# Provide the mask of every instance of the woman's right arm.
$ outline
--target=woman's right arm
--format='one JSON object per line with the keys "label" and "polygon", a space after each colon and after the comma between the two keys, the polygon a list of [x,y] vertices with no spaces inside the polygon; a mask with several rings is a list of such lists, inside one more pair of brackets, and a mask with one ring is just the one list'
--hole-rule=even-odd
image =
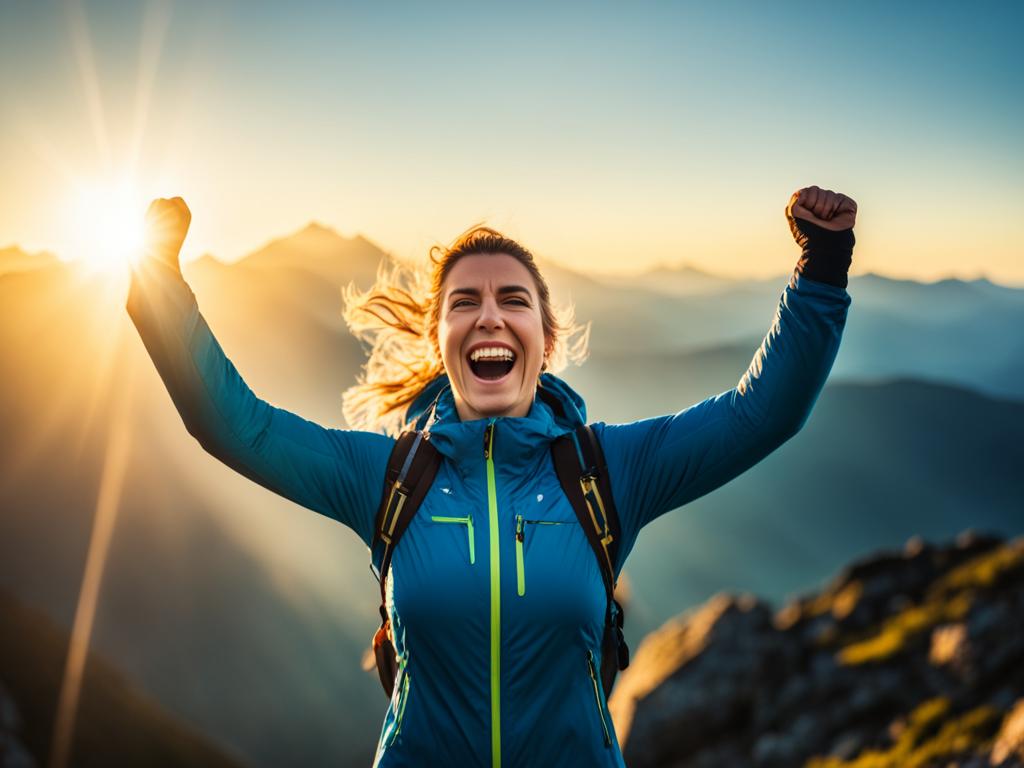
{"label": "woman's right arm", "polygon": [[194,294],[177,269],[177,249],[173,259],[148,255],[134,268],[126,307],[189,433],[214,457],[266,488],[312,510],[336,519],[354,530],[369,547],[372,536],[374,520],[393,439],[373,433],[325,428],[263,401],[252,392],[223,351],[200,312]]}

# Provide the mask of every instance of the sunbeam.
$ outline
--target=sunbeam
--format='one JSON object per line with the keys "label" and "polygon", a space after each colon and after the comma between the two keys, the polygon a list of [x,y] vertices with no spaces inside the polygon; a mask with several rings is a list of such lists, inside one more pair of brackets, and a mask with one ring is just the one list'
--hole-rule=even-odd
{"label": "sunbeam", "polygon": [[77,384],[88,391],[79,407],[81,418],[75,447],[76,455],[80,455],[85,446],[96,415],[104,401],[106,395],[111,392],[124,393],[120,363],[128,353],[125,333],[131,325],[123,310],[128,280],[127,275],[120,275],[115,279],[106,278],[99,280],[95,279],[83,284],[86,290],[91,290],[90,294],[94,302],[90,307],[88,337],[93,343],[90,348],[89,369],[91,376],[89,381],[80,380]]}
{"label": "sunbeam", "polygon": [[84,573],[73,623],[53,733],[50,768],[63,768],[68,765],[87,654],[106,562],[124,483],[131,442],[130,406],[137,366],[133,357],[126,355],[118,363],[119,369],[124,371],[124,388],[115,394],[115,409],[111,424]]}
{"label": "sunbeam", "polygon": [[139,43],[138,77],[136,85],[134,119],[127,155],[127,165],[129,173],[134,175],[138,168],[142,144],[149,117],[150,100],[166,33],[170,22],[170,9],[166,4],[150,3],[145,8]]}
{"label": "sunbeam", "polygon": [[23,140],[29,153],[44,163],[47,168],[57,174],[64,185],[72,184],[76,176],[69,163],[60,156],[52,143],[45,138],[41,129],[25,103],[11,96],[8,106],[9,112],[6,116],[10,121],[10,126]]}
{"label": "sunbeam", "polygon": [[[84,334],[76,339],[80,343],[68,345],[64,331],[68,326],[67,313],[77,314],[83,305],[81,286],[72,274],[61,272],[62,278],[52,280],[44,298],[31,299],[31,294],[13,297],[7,307],[17,319],[23,331],[12,338],[11,359],[32,361],[27,370],[39,370],[44,373],[34,380],[25,394],[35,411],[35,428],[20,439],[17,452],[0,469],[0,491],[5,491],[17,481],[23,471],[37,462],[56,436],[63,436],[67,423],[73,423],[73,416],[81,407],[76,372],[88,369],[93,352],[93,340]],[[56,348],[62,349],[64,353],[57,364],[45,351]]]}
{"label": "sunbeam", "polygon": [[79,0],[69,0],[65,7],[71,42],[85,98],[96,147],[103,165],[104,172],[109,173],[112,167],[112,158],[106,130],[101,93],[94,60],[87,19]]}

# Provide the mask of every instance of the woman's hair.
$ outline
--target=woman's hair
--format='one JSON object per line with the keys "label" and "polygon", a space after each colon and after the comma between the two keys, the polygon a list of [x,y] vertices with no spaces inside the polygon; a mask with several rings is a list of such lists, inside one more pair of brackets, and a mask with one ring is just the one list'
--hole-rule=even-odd
{"label": "woman's hair", "polygon": [[344,317],[354,335],[370,344],[370,354],[357,384],[343,394],[343,413],[351,428],[397,432],[404,428],[404,412],[425,387],[444,371],[438,339],[443,286],[446,278],[457,261],[464,256],[480,254],[507,254],[523,264],[533,277],[539,298],[545,342],[543,371],[556,372],[564,368],[568,360],[579,363],[586,359],[590,325],[576,325],[572,305],[556,310],[552,305],[549,289],[530,252],[518,243],[493,229],[478,224],[465,231],[448,247],[436,245],[429,250],[431,268],[428,273],[396,263],[381,265],[375,285],[365,292],[350,284],[344,291]]}

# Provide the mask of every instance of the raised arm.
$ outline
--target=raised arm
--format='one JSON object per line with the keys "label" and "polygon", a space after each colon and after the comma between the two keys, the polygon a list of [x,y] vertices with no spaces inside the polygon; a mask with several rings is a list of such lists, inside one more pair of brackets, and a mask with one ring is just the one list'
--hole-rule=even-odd
{"label": "raised arm", "polygon": [[178,256],[191,216],[183,200],[155,200],[146,217],[150,235],[145,257],[134,268],[126,307],[186,427],[206,451],[240,473],[281,496],[350,526],[368,546],[387,461],[393,442],[390,437],[364,432],[328,429],[262,401],[250,390],[221,348],[198,309],[195,296],[179,272]]}
{"label": "raised arm", "polygon": [[712,491],[748,469],[796,434],[807,419],[835,360],[851,299],[846,291],[848,271],[852,257],[856,204],[848,197],[812,186],[795,192],[785,210],[793,235],[803,252],[794,273],[780,299],[773,324],[736,387],[675,414],[619,425],[596,425],[606,456],[622,527],[621,567],[641,528],[659,516]]}

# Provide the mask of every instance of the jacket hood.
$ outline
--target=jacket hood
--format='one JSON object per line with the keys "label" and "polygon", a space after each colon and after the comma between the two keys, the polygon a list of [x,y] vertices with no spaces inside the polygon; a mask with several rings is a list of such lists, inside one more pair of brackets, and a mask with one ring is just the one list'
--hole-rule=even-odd
{"label": "jacket hood", "polygon": [[[584,401],[568,384],[553,374],[545,373],[540,376],[539,383],[530,412],[524,417],[497,417],[494,421],[501,422],[499,438],[505,445],[505,449],[521,460],[527,459],[529,455],[548,450],[550,442],[586,423],[586,409]],[[453,460],[476,455],[480,448],[480,437],[490,418],[462,422],[459,417],[448,377],[442,373],[426,387],[406,411],[406,422],[430,433],[430,439],[440,452]]]}
{"label": "jacket hood", "polygon": [[[565,431],[570,431],[586,422],[586,405],[582,397],[562,379],[550,373],[543,373],[539,378],[538,391],[528,418],[534,416],[533,412],[539,401],[546,407],[554,421],[565,427]],[[430,418],[432,406],[437,402],[437,416],[435,423],[444,422],[446,416],[459,422],[448,376],[442,373],[425,387],[407,409],[404,420],[408,424],[415,424],[415,429],[423,429]]]}

